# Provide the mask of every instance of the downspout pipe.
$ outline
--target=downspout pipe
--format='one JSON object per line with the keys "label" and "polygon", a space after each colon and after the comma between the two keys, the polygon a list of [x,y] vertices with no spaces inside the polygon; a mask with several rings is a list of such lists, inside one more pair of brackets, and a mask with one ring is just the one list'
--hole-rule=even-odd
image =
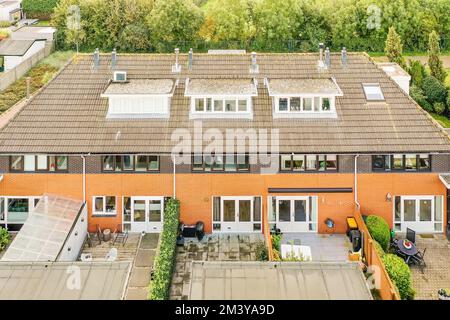
{"label": "downspout pipe", "polygon": [[176,199],[176,168],[175,155],[172,155],[173,169],[173,198]]}
{"label": "downspout pipe", "polygon": [[84,155],[81,155],[82,161],[83,162],[82,167],[82,184],[83,202],[86,203],[86,159]]}
{"label": "downspout pipe", "polygon": [[360,208],[360,204],[358,201],[358,185],[357,176],[358,168],[357,164],[359,155],[357,154],[354,159],[354,201],[358,209]]}

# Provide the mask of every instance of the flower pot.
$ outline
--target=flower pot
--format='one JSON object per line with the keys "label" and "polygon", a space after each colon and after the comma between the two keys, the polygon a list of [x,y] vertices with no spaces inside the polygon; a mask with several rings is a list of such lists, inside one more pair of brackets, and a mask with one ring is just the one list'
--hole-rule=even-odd
{"label": "flower pot", "polygon": [[446,296],[439,294],[439,300],[450,300],[450,296]]}

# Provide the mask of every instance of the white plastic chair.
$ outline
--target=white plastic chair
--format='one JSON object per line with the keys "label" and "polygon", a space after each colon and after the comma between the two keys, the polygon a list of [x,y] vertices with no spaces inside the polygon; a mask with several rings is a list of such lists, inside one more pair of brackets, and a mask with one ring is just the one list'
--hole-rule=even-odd
{"label": "white plastic chair", "polygon": [[118,255],[118,251],[117,248],[111,248],[109,252],[107,253],[106,258],[105,256],[106,261],[111,262],[116,260]]}

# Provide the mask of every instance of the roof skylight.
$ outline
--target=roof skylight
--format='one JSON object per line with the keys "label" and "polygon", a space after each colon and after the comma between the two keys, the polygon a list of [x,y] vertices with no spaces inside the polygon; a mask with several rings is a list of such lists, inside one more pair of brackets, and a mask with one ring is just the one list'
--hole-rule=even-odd
{"label": "roof skylight", "polygon": [[366,98],[369,101],[382,101],[384,100],[384,96],[382,92],[381,88],[379,84],[363,84],[363,87]]}

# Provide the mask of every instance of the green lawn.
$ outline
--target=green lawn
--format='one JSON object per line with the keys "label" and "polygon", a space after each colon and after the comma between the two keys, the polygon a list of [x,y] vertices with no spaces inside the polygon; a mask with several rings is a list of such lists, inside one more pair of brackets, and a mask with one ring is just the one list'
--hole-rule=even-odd
{"label": "green lawn", "polygon": [[32,26],[50,26],[50,21],[48,20],[40,20],[35,24]]}
{"label": "green lawn", "polygon": [[450,119],[442,115],[439,115],[434,113],[430,113],[431,116],[445,128],[450,128]]}

